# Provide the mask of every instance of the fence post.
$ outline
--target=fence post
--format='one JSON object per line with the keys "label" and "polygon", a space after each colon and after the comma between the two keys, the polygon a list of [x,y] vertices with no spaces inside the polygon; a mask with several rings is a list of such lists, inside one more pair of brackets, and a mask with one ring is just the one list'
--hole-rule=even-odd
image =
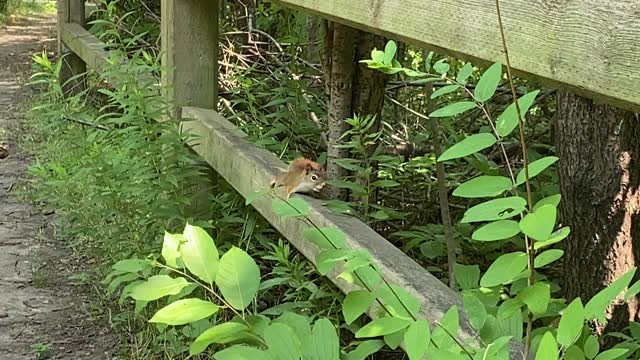
{"label": "fence post", "polygon": [[[181,117],[180,110],[183,106],[191,106],[216,110],[218,89],[218,68],[219,0],[161,0],[161,39],[162,63],[161,82],[163,95],[172,109],[172,116]],[[210,211],[209,198],[211,187],[215,182],[216,175],[211,169],[208,173],[208,181],[203,183],[192,183],[192,189],[194,195],[191,207],[197,219],[210,219],[212,215]],[[202,162],[201,166],[208,168],[207,164]]]}
{"label": "fence post", "polygon": [[[80,57],[65,47],[61,39],[63,28],[65,23],[75,23],[85,27],[85,15],[84,0],[58,0],[58,47],[59,53],[63,60],[63,64],[60,74],[60,82],[63,86],[64,95],[74,95],[85,89],[86,85],[85,81],[86,65]],[[75,77],[80,74],[82,76]]]}

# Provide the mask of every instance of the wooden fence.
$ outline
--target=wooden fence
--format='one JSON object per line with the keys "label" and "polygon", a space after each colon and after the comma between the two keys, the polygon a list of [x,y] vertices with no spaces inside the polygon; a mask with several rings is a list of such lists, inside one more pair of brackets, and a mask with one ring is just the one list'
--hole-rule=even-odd
{"label": "wooden fence", "polygon": [[[636,64],[640,56],[640,20],[640,3],[635,0],[608,1],[594,0],[557,1],[535,0],[503,0],[503,14],[512,64],[519,74],[556,86],[570,89],[584,96],[632,110],[640,109],[640,67]],[[219,2],[210,0],[161,1],[162,62],[175,70],[162,73],[161,85],[172,85],[163,95],[176,106],[177,115],[194,120],[182,124],[200,138],[192,147],[200,155],[243,196],[266,185],[267,181],[283,163],[274,155],[249,143],[242,132],[214,111],[217,101],[218,18]],[[503,59],[494,1],[378,0],[275,0],[280,4],[300,9],[364,30],[421,45],[482,64]],[[419,299],[422,305],[421,316],[433,322],[439,320],[452,305],[463,306],[460,297],[422,267],[360,221],[330,213],[317,201],[307,198],[312,207],[310,220],[319,226],[339,226],[347,235],[347,247],[369,250],[387,281],[402,286]],[[87,67],[97,69],[105,65],[109,54],[104,44],[84,29],[85,8],[83,0],[59,0],[59,37],[63,51],[70,53],[65,68],[69,75],[84,73]],[[268,202],[257,200],[252,205],[304,255],[314,262],[318,249],[303,240],[302,232],[308,225],[300,218],[281,219],[273,213]],[[461,310],[461,330],[458,337],[461,341],[478,339]],[[328,276],[341,290],[348,292],[353,288],[333,272]],[[511,359],[521,359],[521,347],[514,346]],[[376,316],[373,308],[368,312],[372,318]]]}

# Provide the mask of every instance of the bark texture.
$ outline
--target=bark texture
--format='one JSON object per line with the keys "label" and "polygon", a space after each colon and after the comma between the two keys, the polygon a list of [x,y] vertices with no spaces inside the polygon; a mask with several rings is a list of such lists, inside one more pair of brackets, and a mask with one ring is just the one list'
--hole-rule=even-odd
{"label": "bark texture", "polygon": [[[562,199],[560,206],[560,220],[563,226],[570,226],[572,232],[566,242],[562,287],[568,300],[580,296],[584,302],[638,263],[638,228],[640,163],[638,162],[640,139],[640,122],[635,114],[586,99],[565,91],[558,91],[558,101],[556,139],[557,152],[559,157],[558,170]],[[636,318],[638,302],[636,298],[625,304],[620,304],[608,310],[609,322],[606,329],[598,325],[598,332],[622,329],[628,321]]]}

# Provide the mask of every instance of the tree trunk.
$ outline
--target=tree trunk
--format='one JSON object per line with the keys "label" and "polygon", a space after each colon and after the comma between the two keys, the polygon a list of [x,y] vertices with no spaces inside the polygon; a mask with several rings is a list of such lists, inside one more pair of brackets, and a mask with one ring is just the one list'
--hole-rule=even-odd
{"label": "tree trunk", "polygon": [[[558,107],[557,114],[556,145],[559,158],[558,169],[562,199],[560,206],[560,219],[563,226],[570,226],[572,232],[566,242],[566,250],[564,258],[563,289],[568,302],[579,296],[584,303],[594,295],[631,268],[637,265],[638,253],[638,213],[640,208],[638,188],[640,173],[639,153],[640,122],[633,113],[597,103],[565,91],[558,91],[557,97]],[[637,299],[633,299],[627,303],[610,308],[607,315],[609,321],[606,329],[600,324],[596,327],[599,333],[612,330],[620,330],[637,316]]]}
{"label": "tree trunk", "polygon": [[[348,157],[348,150],[336,146],[342,143],[341,136],[348,129],[348,125],[344,120],[352,116],[353,63],[355,48],[355,37],[356,31],[352,28],[336,23],[333,30],[333,39],[331,51],[331,90],[328,123],[327,175],[330,179],[341,180],[346,174],[346,170],[337,165],[336,160]],[[326,192],[327,196],[332,199],[340,199],[345,200],[347,193],[344,189],[328,186]]]}

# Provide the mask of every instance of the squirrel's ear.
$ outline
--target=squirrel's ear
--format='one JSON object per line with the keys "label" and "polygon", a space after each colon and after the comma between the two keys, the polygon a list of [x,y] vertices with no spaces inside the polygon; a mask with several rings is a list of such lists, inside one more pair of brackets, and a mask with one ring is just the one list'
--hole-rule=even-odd
{"label": "squirrel's ear", "polygon": [[313,169],[313,168],[312,164],[308,163],[305,166],[305,170],[307,173],[312,171]]}

